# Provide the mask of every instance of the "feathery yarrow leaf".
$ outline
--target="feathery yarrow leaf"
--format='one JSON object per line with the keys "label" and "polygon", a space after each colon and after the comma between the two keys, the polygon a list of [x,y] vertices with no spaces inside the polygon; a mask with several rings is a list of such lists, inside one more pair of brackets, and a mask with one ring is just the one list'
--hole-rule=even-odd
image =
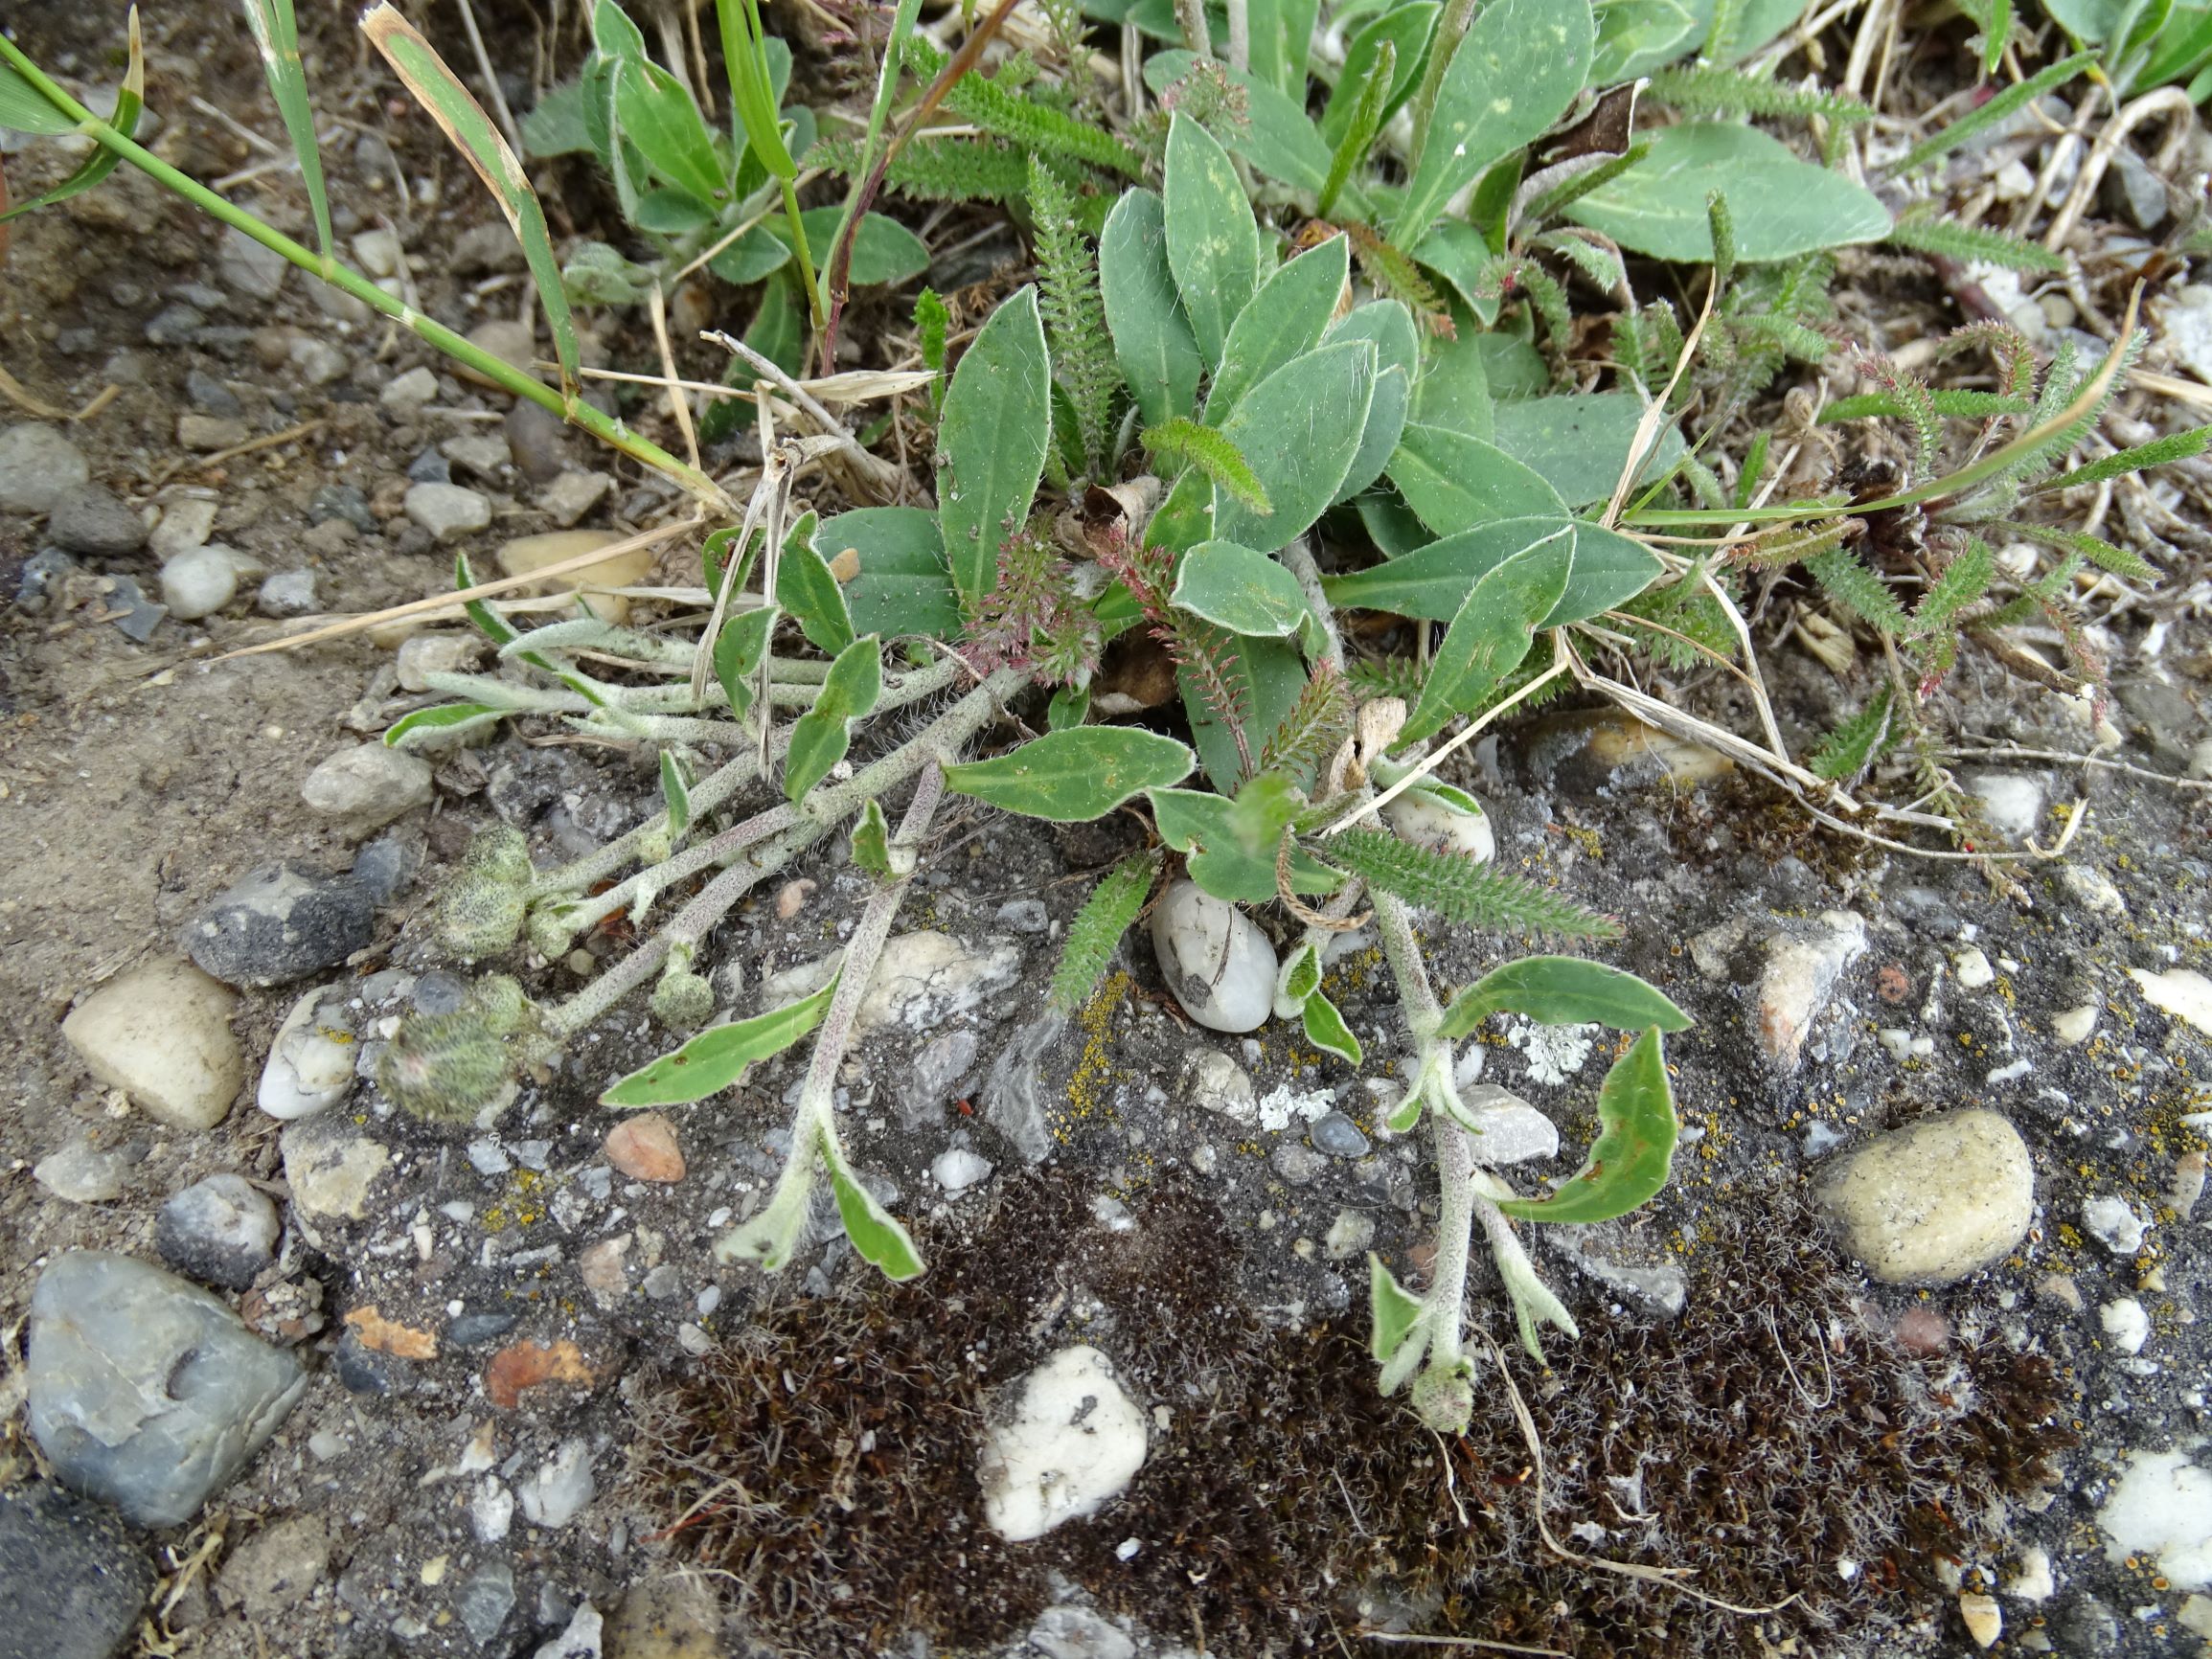
{"label": "feathery yarrow leaf", "polygon": [[2040,244],[1982,226],[1972,226],[1927,215],[1909,215],[1897,218],[1887,239],[1891,244],[1963,261],[1979,261],[2018,271],[2056,273],[2064,269],[2064,259]]}
{"label": "feathery yarrow leaf", "polygon": [[[1144,175],[1143,156],[1103,129],[1002,84],[999,80],[969,70],[947,91],[943,106],[986,131],[1010,142],[1022,153],[1042,151],[1138,179]],[[909,64],[924,82],[934,80],[948,60],[947,56],[920,34],[910,35],[905,48]]]}
{"label": "feathery yarrow leaf", "polygon": [[1831,597],[1878,631],[1894,637],[1909,632],[1908,619],[1889,587],[1850,552],[1839,546],[1802,560]]}
{"label": "feathery yarrow leaf", "polygon": [[1029,163],[1029,190],[1040,283],[1040,307],[1047,330],[1052,363],[1074,409],[1084,458],[1094,476],[1104,468],[1120,375],[1106,323],[1095,258],[1079,226],[1074,193],[1041,157],[1032,154]]}
{"label": "feathery yarrow leaf", "polygon": [[1462,854],[1416,846],[1386,830],[1356,828],[1306,845],[1317,857],[1414,906],[1433,910],[1460,923],[1496,931],[1517,931],[1572,938],[1609,939],[1621,936],[1619,924],[1532,882]]}
{"label": "feathery yarrow leaf", "polygon": [[1070,923],[1067,939],[1053,977],[1049,1001],[1054,1011],[1066,1015],[1088,1000],[1106,973],[1121,940],[1141,912],[1158,874],[1161,856],[1155,852],[1126,858],[1100,882]]}
{"label": "feathery yarrow leaf", "polygon": [[1218,430],[1179,416],[1143,431],[1139,440],[1164,476],[1176,467],[1193,466],[1249,509],[1263,514],[1273,511],[1265,488],[1235,442]]}
{"label": "feathery yarrow leaf", "polygon": [[1810,769],[1823,779],[1848,785],[1859,777],[1883,747],[1890,733],[1891,691],[1884,685],[1865,708],[1837,726],[1810,759]]}
{"label": "feathery yarrow leaf", "polygon": [[1737,70],[1699,64],[1658,69],[1651,76],[1647,96],[1687,114],[1707,115],[1821,117],[1836,123],[1855,124],[1872,119],[1873,109],[1857,99],[1805,85],[1798,85]]}

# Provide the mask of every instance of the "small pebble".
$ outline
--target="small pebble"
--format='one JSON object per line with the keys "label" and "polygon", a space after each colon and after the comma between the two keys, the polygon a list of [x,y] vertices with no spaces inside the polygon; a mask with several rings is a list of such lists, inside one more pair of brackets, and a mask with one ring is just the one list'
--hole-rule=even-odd
{"label": "small pebble", "polygon": [[572,528],[604,500],[615,487],[615,479],[605,472],[566,470],[559,474],[539,494],[536,503],[558,528],[564,530]]}
{"label": "small pebble", "polygon": [[1319,1153],[1299,1142],[1284,1141],[1276,1146],[1269,1157],[1269,1163],[1276,1175],[1288,1185],[1298,1186],[1310,1183],[1325,1167],[1325,1160]]}
{"label": "small pebble", "polygon": [[60,494],[52,504],[47,529],[48,538],[67,551],[88,557],[122,557],[139,552],[148,542],[148,530],[143,518],[107,489],[86,483]]}
{"label": "small pebble", "polygon": [[62,1022],[62,1035],[99,1080],[123,1090],[146,1115],[175,1129],[210,1129],[226,1115],[244,1079],[243,1055],[229,1023],[238,998],[200,970],[181,962],[155,960],[112,980],[85,999]]}
{"label": "small pebble", "polygon": [[119,1196],[133,1160],[120,1148],[100,1148],[79,1139],[39,1160],[32,1169],[34,1178],[55,1195],[73,1204],[89,1204],[108,1202]]}
{"label": "small pebble", "polygon": [[2141,1303],[2132,1297],[2125,1297],[2104,1304],[2099,1309],[2099,1321],[2106,1334],[2119,1351],[2132,1355],[2140,1352],[2151,1335],[2151,1321]]}
{"label": "small pebble", "polygon": [[627,1117],[608,1132],[604,1147],[608,1161],[615,1169],[636,1180],[658,1184],[675,1184],[683,1179],[687,1169],[673,1124],[662,1113],[650,1111]]}
{"label": "small pebble", "polygon": [[1954,955],[1953,964],[1956,980],[1961,989],[1971,990],[1982,989],[1995,982],[1995,972],[1984,952],[1977,947],[1971,947]]}
{"label": "small pebble", "polygon": [[164,1261],[183,1274],[232,1291],[245,1291],[260,1272],[274,1263],[281,1228],[275,1205],[267,1195],[241,1175],[226,1172],[207,1177],[171,1196],[156,1216],[155,1244]]}
{"label": "small pebble", "polygon": [[2132,1256],[2141,1246],[2149,1224],[2123,1200],[2109,1194],[2099,1194],[2085,1200],[2081,1208],[2084,1229],[2116,1256]]}
{"label": "small pebble", "polygon": [[2078,1006],[2064,1011],[2052,1017],[2052,1034],[2064,1047],[2074,1047],[2087,1040],[2094,1032],[2102,1012],[2101,1006],[2092,1003]]}
{"label": "small pebble", "polygon": [[0,512],[31,514],[47,512],[67,493],[89,481],[90,468],[82,453],[57,427],[38,422],[22,422],[0,429]]}
{"label": "small pebble", "polygon": [[262,581],[257,597],[257,608],[263,616],[283,620],[314,614],[318,607],[315,574],[312,570],[299,569],[272,574]]}
{"label": "small pebble", "polygon": [[222,544],[211,543],[180,554],[160,569],[161,601],[178,621],[195,621],[225,609],[236,597],[241,578],[262,574],[262,562]]}
{"label": "small pebble", "polygon": [[1978,1648],[1986,1649],[1994,1646],[2001,1634],[2003,1625],[2001,1609],[1994,1597],[1981,1593],[1966,1593],[1959,1597],[1958,1604],[1961,1617],[1971,1637]]}
{"label": "small pebble", "polygon": [[477,491],[447,483],[416,483],[407,489],[403,509],[408,518],[443,545],[489,528],[491,521],[490,502]]}
{"label": "small pebble", "polygon": [[566,1526],[597,1496],[589,1443],[580,1438],[564,1441],[552,1457],[518,1487],[518,1495],[523,1515],[533,1526],[551,1531]]}
{"label": "small pebble", "polygon": [[438,375],[426,367],[418,366],[395,376],[386,383],[378,397],[379,405],[388,412],[402,418],[414,417],[439,395]]}
{"label": "small pebble", "polygon": [[1171,993],[1195,1022],[1213,1030],[1239,1034],[1258,1029],[1272,1013],[1278,965],[1274,950],[1264,932],[1235,905],[1205,892],[1192,881],[1175,881],[1153,912],[1151,930],[1155,951]]}
{"label": "small pebble", "polygon": [[162,511],[160,517],[148,534],[148,545],[158,559],[164,563],[190,550],[206,544],[210,538],[217,513],[217,502],[204,497],[187,496],[170,502]]}
{"label": "small pebble", "polygon": [[1326,1254],[1332,1260],[1345,1260],[1364,1254],[1372,1242],[1377,1228],[1373,1217],[1364,1212],[1347,1208],[1339,1211],[1323,1241]]}
{"label": "small pebble", "polygon": [[1371,1148],[1368,1139],[1352,1120],[1340,1111],[1330,1111],[1315,1121],[1309,1129],[1309,1136],[1314,1148],[1332,1157],[1351,1159],[1365,1156]]}
{"label": "small pebble", "polygon": [[1119,1384],[1111,1360],[1096,1348],[1081,1344],[1053,1354],[1023,1377],[1012,1414],[988,1429],[978,1471],[987,1522],[1007,1540],[1019,1543],[1034,1539],[1066,1521],[1094,1514],[1128,1486],[1143,1463],[1149,1445],[1145,1418]]}
{"label": "small pebble", "polygon": [[318,763],[302,784],[302,800],[315,813],[340,821],[347,831],[356,837],[365,836],[431,801],[433,770],[427,761],[375,740],[337,751]]}
{"label": "small pebble", "polygon": [[289,860],[257,869],[205,905],[184,929],[184,944],[195,964],[220,981],[239,987],[265,987],[289,982],[339,963],[369,944],[374,935],[374,904],[365,887],[351,875],[333,875],[298,861]]}
{"label": "small pebble", "polygon": [[1820,1203],[1841,1226],[1848,1250],[1883,1283],[1942,1284],[1955,1282],[2007,1255],[2024,1238],[2034,1210],[2034,1169],[2025,1145],[2012,1125],[1994,1111],[1971,1110],[1925,1120],[1881,1135],[1846,1156],[1821,1191]]}
{"label": "small pebble", "polygon": [[931,1176],[947,1193],[962,1192],[987,1179],[993,1170],[992,1163],[966,1148],[953,1148],[938,1155],[931,1165]]}

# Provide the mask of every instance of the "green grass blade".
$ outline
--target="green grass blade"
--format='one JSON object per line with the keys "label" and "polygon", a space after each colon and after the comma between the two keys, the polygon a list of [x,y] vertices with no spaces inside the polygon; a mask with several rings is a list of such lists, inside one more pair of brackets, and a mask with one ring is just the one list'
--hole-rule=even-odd
{"label": "green grass blade", "polygon": [[[565,401],[578,403],[578,340],[545,216],[517,158],[467,88],[421,34],[385,0],[363,16],[361,28],[408,88],[471,165],[492,193],[523,249],[553,336]],[[289,0],[271,0],[287,8]]]}
{"label": "green grass blade", "polygon": [[1901,176],[1946,154],[1980,132],[1997,125],[2018,108],[2083,73],[2096,62],[2096,53],[2082,51],[2050,65],[2035,75],[2001,91],[1969,114],[1954,121],[1915,147],[1887,170],[1891,176]]}
{"label": "green grass blade", "polygon": [[314,218],[318,246],[327,262],[333,255],[333,239],[328,195],[301,56],[292,0],[244,0],[244,8],[269,85],[296,156]]}
{"label": "green grass blade", "polygon": [[[122,158],[119,151],[101,146],[62,183],[30,201],[11,206],[0,198],[0,225],[29,212],[57,204],[90,190],[116,169]],[[126,138],[133,135],[144,107],[145,70],[139,18],[135,6],[128,14],[128,65],[109,125]],[[0,104],[6,104],[13,87],[35,99],[37,95],[4,66],[0,66]],[[59,117],[60,112],[39,98],[38,110]],[[0,108],[0,125],[8,125],[5,108]]]}

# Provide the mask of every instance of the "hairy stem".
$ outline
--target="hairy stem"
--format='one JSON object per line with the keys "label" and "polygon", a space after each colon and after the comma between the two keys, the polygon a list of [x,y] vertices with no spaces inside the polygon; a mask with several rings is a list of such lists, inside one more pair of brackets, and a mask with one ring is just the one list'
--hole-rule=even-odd
{"label": "hairy stem", "polygon": [[1407,152],[1408,164],[1417,164],[1424,150],[1435,104],[1451,59],[1471,25],[1477,9],[1476,0],[1448,0],[1436,25],[1423,80],[1408,106],[1413,139]]}
{"label": "hairy stem", "polygon": [[1200,60],[1212,59],[1213,55],[1210,29],[1206,18],[1203,0],[1174,0],[1174,12],[1189,50]]}

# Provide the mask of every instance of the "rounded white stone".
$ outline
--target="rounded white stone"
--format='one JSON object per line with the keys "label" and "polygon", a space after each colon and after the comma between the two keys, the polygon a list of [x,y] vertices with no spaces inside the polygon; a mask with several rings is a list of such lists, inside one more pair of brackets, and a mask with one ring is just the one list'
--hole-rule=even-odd
{"label": "rounded white stone", "polygon": [[1106,1354],[1081,1344],[1051,1354],[1023,1379],[1012,1416],[990,1430],[982,1450],[978,1470],[988,1524],[1015,1543],[1035,1539],[1062,1522],[1093,1514],[1129,1486],[1147,1455],[1146,1419],[1119,1384]]}
{"label": "rounded white stone", "polygon": [[1221,1032],[1242,1033],[1259,1029],[1272,1011],[1278,966],[1275,953],[1265,933],[1234,905],[1186,880],[1175,883],[1154,912],[1152,926],[1153,943],[1168,986],[1187,1013],[1200,1025]]}
{"label": "rounded white stone", "polygon": [[1421,846],[1468,856],[1479,863],[1488,863],[1495,857],[1494,834],[1487,814],[1479,811],[1471,814],[1453,811],[1429,796],[1409,791],[1382,807],[1382,815],[1400,837]]}
{"label": "rounded white stone", "polygon": [[264,569],[258,560],[219,543],[210,543],[180,554],[162,567],[160,574],[161,600],[177,621],[195,621],[222,610],[235,600],[241,578],[262,575]]}
{"label": "rounded white stone", "polygon": [[359,1046],[340,1012],[340,993],[332,987],[306,992],[295,1004],[275,1037],[257,1089],[257,1105],[267,1115],[285,1121],[295,1120],[328,1108],[345,1098],[355,1076]]}
{"label": "rounded white stone", "polygon": [[993,1164],[969,1148],[953,1148],[940,1154],[931,1165],[931,1176],[948,1193],[958,1193],[975,1185],[992,1174]]}
{"label": "rounded white stone", "polygon": [[237,995],[188,963],[157,960],[111,981],[79,1006],[63,1022],[62,1034],[99,1079],[125,1091],[148,1117],[178,1129],[209,1129],[225,1117],[243,1079],[243,1057],[229,1022]]}

